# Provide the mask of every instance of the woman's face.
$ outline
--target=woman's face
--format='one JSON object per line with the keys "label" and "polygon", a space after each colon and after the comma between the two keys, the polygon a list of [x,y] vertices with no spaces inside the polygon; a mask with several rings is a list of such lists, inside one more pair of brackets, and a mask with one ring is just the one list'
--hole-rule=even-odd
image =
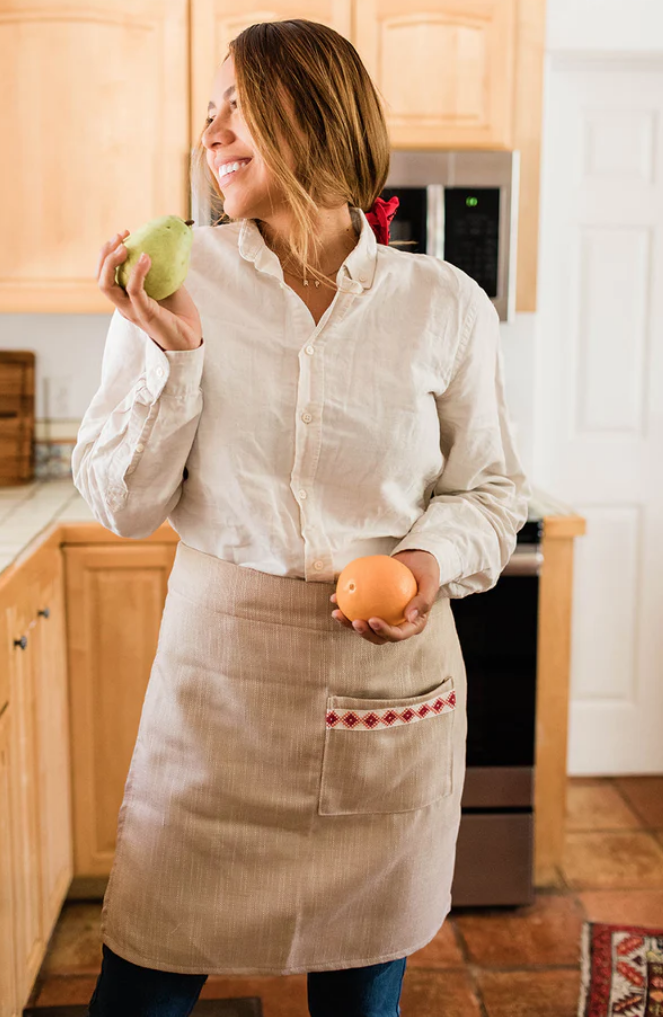
{"label": "woman's face", "polygon": [[[229,56],[224,62],[215,77],[208,115],[207,127],[202,138],[211,172],[215,175],[224,200],[224,210],[232,219],[249,218],[269,219],[284,203],[279,197],[276,182],[255,148],[253,141],[238,104],[238,98],[235,89],[235,72],[233,56]],[[249,159],[234,172],[223,173],[226,164]]]}

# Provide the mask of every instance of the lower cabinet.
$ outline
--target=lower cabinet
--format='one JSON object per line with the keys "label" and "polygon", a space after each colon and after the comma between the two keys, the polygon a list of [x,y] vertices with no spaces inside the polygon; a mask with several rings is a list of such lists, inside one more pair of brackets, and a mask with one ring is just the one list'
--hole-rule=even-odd
{"label": "lower cabinet", "polygon": [[[27,1002],[44,957],[48,941],[59,916],[73,873],[73,842],[71,816],[71,780],[68,694],[66,668],[62,557],[58,546],[43,546],[0,589],[0,609],[3,613],[4,646],[0,647],[1,661],[9,676],[9,700],[0,719],[0,799],[3,803],[0,831],[0,864],[2,868],[0,979],[0,1017],[19,1017]],[[3,948],[6,942],[12,943],[9,952]]]}
{"label": "lower cabinet", "polygon": [[176,543],[112,541],[63,546],[67,610],[67,634],[73,786],[74,874],[86,886],[95,877],[107,877],[111,870],[115,849],[118,815],[140,720],[142,705],[156,651],[160,625],[166,598],[168,577],[176,554]]}
{"label": "lower cabinet", "polygon": [[0,950],[0,1017],[12,1017],[19,1012],[16,981],[15,932],[15,898],[13,852],[11,837],[10,812],[10,768],[9,763],[10,707],[6,704],[0,716],[0,942],[2,946]]}

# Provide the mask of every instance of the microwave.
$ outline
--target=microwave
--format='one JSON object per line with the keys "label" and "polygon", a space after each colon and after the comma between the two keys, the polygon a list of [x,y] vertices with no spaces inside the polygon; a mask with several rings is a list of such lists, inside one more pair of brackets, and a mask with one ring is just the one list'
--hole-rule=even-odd
{"label": "microwave", "polygon": [[501,320],[511,321],[515,314],[516,263],[520,153],[516,151],[490,151],[410,150],[391,150],[388,178],[380,196],[386,201],[395,195],[399,198],[399,208],[390,225],[390,245],[408,251],[430,255],[446,261],[466,272],[483,288],[493,303]]}

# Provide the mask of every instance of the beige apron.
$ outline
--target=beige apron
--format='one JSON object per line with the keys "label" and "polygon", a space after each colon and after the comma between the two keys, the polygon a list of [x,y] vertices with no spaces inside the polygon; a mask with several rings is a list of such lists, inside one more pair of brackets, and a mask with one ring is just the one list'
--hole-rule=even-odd
{"label": "beige apron", "polygon": [[331,618],[333,584],[276,576],[228,562],[179,543],[170,577],[160,632],[118,821],[117,848],[102,911],[102,939],[115,953],[136,964],[166,971],[203,974],[291,974],[365,966],[411,955],[432,940],[448,915],[465,770],[466,734],[466,673],[449,601],[439,595],[423,633],[398,643],[372,644]]}

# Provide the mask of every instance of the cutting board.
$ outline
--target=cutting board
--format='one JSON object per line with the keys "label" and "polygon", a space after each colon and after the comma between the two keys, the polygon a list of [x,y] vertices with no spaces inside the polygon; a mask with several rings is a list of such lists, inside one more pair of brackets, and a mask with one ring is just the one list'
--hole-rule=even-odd
{"label": "cutting board", "polygon": [[35,353],[31,351],[0,351],[0,486],[18,485],[31,481],[34,477],[35,390]]}

